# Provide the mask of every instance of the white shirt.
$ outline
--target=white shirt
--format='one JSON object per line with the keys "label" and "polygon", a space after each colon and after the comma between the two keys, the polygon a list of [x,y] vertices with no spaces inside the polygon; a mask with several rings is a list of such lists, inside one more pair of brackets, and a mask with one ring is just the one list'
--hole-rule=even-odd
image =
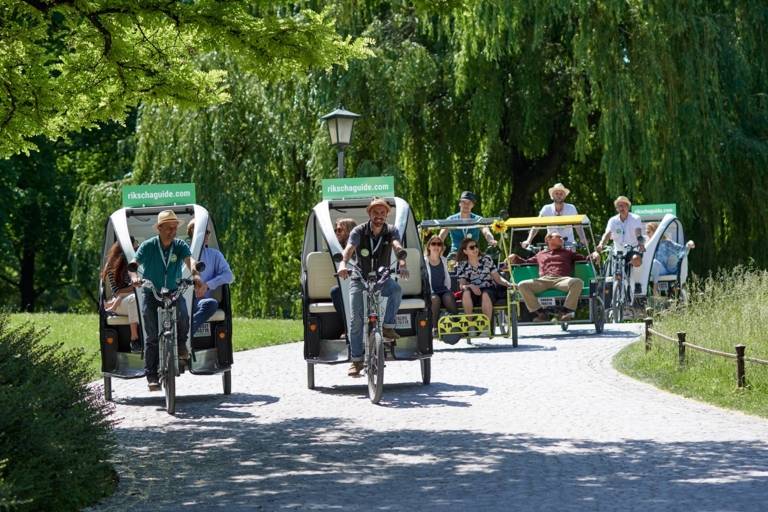
{"label": "white shirt", "polygon": [[[577,211],[574,205],[569,203],[564,203],[561,212],[556,212],[555,203],[549,203],[551,204],[544,205],[540,211],[539,217],[570,215],[578,215]],[[567,238],[569,243],[575,243],[574,233],[571,227],[551,226],[546,228],[548,232],[553,231],[558,232],[563,238]]]}
{"label": "white shirt", "polygon": [[642,235],[643,231],[643,225],[640,217],[633,213],[629,213],[625,221],[621,221],[619,213],[612,217],[608,221],[605,233],[611,233],[611,237],[614,243],[614,247],[621,248],[626,244],[636,247],[638,244],[637,238],[638,234]]}

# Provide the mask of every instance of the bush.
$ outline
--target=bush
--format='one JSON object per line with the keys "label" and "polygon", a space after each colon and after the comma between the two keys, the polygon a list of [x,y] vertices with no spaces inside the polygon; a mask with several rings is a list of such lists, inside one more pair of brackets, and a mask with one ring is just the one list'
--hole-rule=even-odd
{"label": "bush", "polygon": [[11,328],[8,316],[0,316],[0,439],[0,510],[77,510],[111,493],[115,485],[115,473],[109,461],[115,447],[110,405],[88,387],[90,372],[81,350],[61,350],[57,346],[43,344],[46,330],[36,330],[30,323]]}

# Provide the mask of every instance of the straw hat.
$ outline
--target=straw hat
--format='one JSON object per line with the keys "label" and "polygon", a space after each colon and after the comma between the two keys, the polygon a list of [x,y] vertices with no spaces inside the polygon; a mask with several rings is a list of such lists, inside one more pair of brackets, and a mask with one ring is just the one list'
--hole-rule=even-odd
{"label": "straw hat", "polygon": [[550,198],[553,198],[553,193],[556,191],[563,191],[566,197],[570,194],[570,190],[565,187],[562,183],[556,183],[556,184],[548,189],[549,194]]}
{"label": "straw hat", "polygon": [[154,227],[157,228],[163,224],[173,222],[177,224],[177,228],[182,223],[177,217],[175,213],[171,210],[164,210],[166,211],[161,211],[158,215],[157,221]]}

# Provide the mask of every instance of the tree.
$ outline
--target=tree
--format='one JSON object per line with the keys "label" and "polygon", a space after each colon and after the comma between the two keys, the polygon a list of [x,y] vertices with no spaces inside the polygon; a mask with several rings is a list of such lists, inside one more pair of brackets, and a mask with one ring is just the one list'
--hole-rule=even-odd
{"label": "tree", "polygon": [[36,149],[36,136],[53,139],[111,120],[124,120],[131,108],[146,99],[181,106],[207,106],[228,100],[225,72],[206,56],[225,49],[242,70],[267,78],[288,77],[304,74],[309,67],[327,68],[334,64],[345,65],[349,58],[366,56],[368,40],[343,38],[337,34],[328,11],[318,13],[311,10],[272,6],[269,1],[217,0],[168,1],[164,0],[99,0],[76,2],[69,0],[6,0],[0,6],[0,157]]}
{"label": "tree", "polygon": [[[612,211],[612,199],[622,192],[638,203],[675,202],[689,235],[699,243],[691,263],[698,272],[754,257],[762,265],[768,263],[765,208],[756,208],[768,183],[768,41],[763,34],[768,18],[768,8],[759,1],[624,2],[562,1],[522,2],[515,0],[426,2],[351,0],[335,3],[336,24],[342,33],[375,39],[372,58],[350,62],[349,68],[311,73],[308,82],[252,86],[232,61],[228,66],[232,104],[196,113],[159,106],[143,110],[138,136],[135,179],[147,182],[184,179],[200,180],[209,192],[199,196],[225,225],[227,249],[236,254],[248,278],[234,287],[244,314],[289,314],[298,289],[288,294],[286,283],[295,282],[304,216],[318,196],[318,179],[335,176],[335,157],[317,117],[340,104],[365,116],[356,124],[353,144],[347,152],[349,176],[394,175],[397,193],[410,201],[418,218],[440,218],[455,210],[455,200],[463,188],[480,194],[479,212],[493,216],[503,209],[512,215],[532,215],[547,200],[546,189],[557,181],[565,182],[580,210],[588,214],[599,232]],[[228,184],[227,196],[214,193]]]}

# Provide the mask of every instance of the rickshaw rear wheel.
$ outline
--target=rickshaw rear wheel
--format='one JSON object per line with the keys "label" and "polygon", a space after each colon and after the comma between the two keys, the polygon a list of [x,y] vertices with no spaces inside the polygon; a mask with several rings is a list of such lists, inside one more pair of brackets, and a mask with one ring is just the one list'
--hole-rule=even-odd
{"label": "rickshaw rear wheel", "polygon": [[232,378],[231,374],[231,370],[227,370],[222,374],[223,392],[224,395],[230,395],[231,393]]}
{"label": "rickshaw rear wheel", "polygon": [[315,369],[313,364],[307,363],[307,385],[308,389],[313,390],[315,389]]}
{"label": "rickshaw rear wheel", "polygon": [[104,394],[104,397],[106,401],[112,401],[112,381],[111,377],[107,376],[103,376],[104,384],[103,390]]}
{"label": "rickshaw rear wheel", "polygon": [[429,385],[431,381],[431,358],[420,359],[421,376],[423,385]]}

